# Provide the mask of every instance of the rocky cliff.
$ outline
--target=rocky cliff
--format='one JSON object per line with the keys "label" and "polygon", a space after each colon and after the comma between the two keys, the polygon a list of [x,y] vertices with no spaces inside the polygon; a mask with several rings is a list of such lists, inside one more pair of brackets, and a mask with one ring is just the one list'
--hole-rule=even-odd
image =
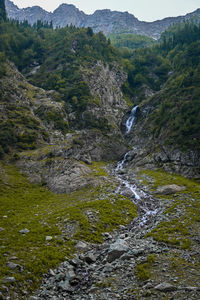
{"label": "rocky cliff", "polygon": [[134,15],[124,12],[112,11],[108,9],[95,11],[92,15],[87,15],[83,12],[79,10],[73,5],[63,4],[60,6],[52,13],[47,12],[41,8],[36,6],[23,9],[20,9],[9,0],[6,0],[6,4],[8,16],[11,19],[15,19],[21,21],[27,20],[31,24],[33,24],[40,20],[44,22],[52,22],[54,27],[63,27],[67,25],[73,25],[77,27],[91,27],[96,33],[101,31],[105,34],[116,33],[131,33],[143,35],[146,35],[155,39],[159,38],[162,32],[164,32],[171,24],[179,23],[194,17],[198,19],[200,18],[200,11],[199,9],[195,11],[184,16],[168,18],[161,20],[153,22],[147,22],[139,21]]}
{"label": "rocky cliff", "polygon": [[83,70],[84,75],[90,87],[92,95],[94,96],[94,102],[89,103],[87,108],[83,114],[83,118],[95,122],[100,123],[102,119],[107,121],[106,133],[100,130],[86,128],[80,131],[74,130],[68,128],[68,123],[73,117],[73,113],[66,113],[64,102],[60,101],[57,93],[53,91],[47,91],[30,85],[11,63],[8,64],[6,74],[1,80],[2,91],[1,96],[1,108],[0,113],[1,121],[1,137],[8,136],[6,140],[8,151],[12,151],[18,165],[28,176],[32,182],[39,183],[44,182],[53,192],[64,193],[71,192],[82,187],[97,183],[89,166],[94,161],[107,161],[119,159],[126,150],[128,149],[120,130],[121,118],[128,109],[128,107],[119,88],[123,83],[127,76],[116,66],[110,70],[108,66],[104,66],[100,61],[90,72],[90,78],[87,69]]}

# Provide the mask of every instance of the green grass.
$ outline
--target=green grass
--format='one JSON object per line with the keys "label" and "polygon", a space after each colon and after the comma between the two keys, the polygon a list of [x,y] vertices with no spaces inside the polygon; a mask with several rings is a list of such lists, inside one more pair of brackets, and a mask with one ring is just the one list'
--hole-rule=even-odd
{"label": "green grass", "polygon": [[140,281],[146,281],[146,280],[150,279],[151,275],[151,273],[152,267],[155,261],[156,257],[156,255],[154,254],[150,254],[147,258],[146,262],[142,263],[143,264],[138,264],[136,267],[136,272],[137,276]]}
{"label": "green grass", "polygon": [[[31,184],[24,175],[20,173],[14,166],[7,166],[0,164],[0,227],[5,228],[0,233],[0,288],[3,278],[10,276],[15,276],[16,282],[9,286],[9,294],[14,290],[21,296],[23,290],[33,291],[41,281],[42,275],[50,269],[56,266],[67,257],[73,256],[76,247],[74,247],[78,240],[83,240],[89,242],[101,242],[103,231],[111,231],[120,225],[124,225],[130,222],[137,214],[135,205],[125,197],[111,193],[112,187],[108,183],[94,188],[92,187],[80,190],[68,195],[58,195],[49,191],[44,187],[40,185]],[[7,263],[12,260],[13,255],[17,257],[15,263],[19,264],[24,268],[23,272],[12,271],[8,268]],[[76,230],[72,235],[65,232],[66,221],[68,225],[72,224],[76,224]],[[101,171],[100,162],[93,168],[99,170],[98,176],[106,175],[104,170]],[[19,231],[25,228],[30,229],[29,233],[22,235]],[[88,216],[87,212],[92,212],[96,218],[91,220]],[[46,236],[52,236],[53,240],[46,242]]]}

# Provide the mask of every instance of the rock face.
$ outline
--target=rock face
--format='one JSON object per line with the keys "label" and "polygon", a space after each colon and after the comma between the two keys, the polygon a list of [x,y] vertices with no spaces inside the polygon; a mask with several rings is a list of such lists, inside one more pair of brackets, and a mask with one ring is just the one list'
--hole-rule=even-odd
{"label": "rock face", "polygon": [[[114,65],[111,69],[99,62],[90,70],[82,69],[83,75],[89,86],[94,99],[94,103],[88,103],[86,110],[83,114],[83,119],[90,116],[98,123],[104,119],[108,128],[105,135],[102,130],[94,129],[88,129],[69,131],[64,131],[57,126],[56,120],[59,119],[64,127],[67,123],[71,116],[66,112],[64,104],[61,100],[57,101],[58,94],[54,91],[46,91],[42,89],[34,87],[27,82],[24,76],[19,73],[13,64],[8,63],[7,70],[7,75],[0,80],[2,87],[2,101],[0,109],[0,118],[2,122],[9,119],[11,113],[9,109],[11,103],[15,107],[16,115],[18,119],[18,128],[13,127],[13,132],[18,134],[17,138],[19,139],[26,134],[27,138],[35,138],[29,149],[35,148],[36,150],[22,152],[18,154],[17,166],[23,170],[28,176],[31,182],[38,183],[44,183],[52,191],[56,193],[68,193],[90,185],[96,186],[98,183],[90,167],[92,161],[103,161],[118,160],[127,149],[123,136],[120,130],[120,125],[121,119],[128,107],[124,99],[120,88],[126,78],[126,74],[118,67]],[[19,147],[27,147],[27,144],[23,144],[19,143]],[[29,118],[24,122],[24,113]],[[88,72],[90,72],[90,78]]]}
{"label": "rock face", "polygon": [[184,152],[179,145],[169,145],[168,141],[168,137],[166,135],[166,130],[157,137],[153,136],[152,129],[151,115],[156,108],[153,105],[151,106],[145,104],[144,106],[140,105],[140,114],[134,127],[134,130],[131,131],[129,138],[134,148],[127,157],[128,157],[127,162],[130,161],[129,165],[135,167],[140,167],[149,169],[162,168],[166,171],[181,174],[189,178],[195,177],[199,179],[200,167],[200,161],[199,152],[196,150],[191,148]]}
{"label": "rock face", "polygon": [[89,103],[87,109],[87,113],[91,114],[91,116],[97,119],[106,119],[109,125],[113,127],[112,132],[118,130],[117,128],[120,128],[121,120],[124,114],[124,112],[128,110],[128,107],[125,100],[123,99],[123,95],[120,89],[127,77],[127,75],[117,64],[111,67],[107,65],[106,66],[100,61],[94,65],[92,69],[88,70],[83,70],[83,75],[84,79],[88,84],[90,91],[95,100],[94,103]]}
{"label": "rock face", "polygon": [[93,27],[94,32],[98,32],[102,31],[106,34],[113,33],[130,33],[146,35],[157,39],[160,37],[161,33],[165,31],[169,26],[175,23],[179,23],[194,17],[200,18],[200,11],[199,9],[191,13],[184,16],[169,18],[153,22],[143,22],[138,20],[134,15],[124,12],[112,11],[108,9],[100,10],[95,11],[92,15],[87,15],[83,12],[78,10],[74,5],[62,4],[52,13],[47,12],[41,8],[37,6],[27,8],[23,9],[20,9],[9,0],[6,0],[6,6],[8,15],[10,19],[15,19],[21,21],[28,20],[29,24],[33,24],[40,20],[44,22],[52,22],[54,27],[63,27],[67,25],[73,25],[77,27]]}

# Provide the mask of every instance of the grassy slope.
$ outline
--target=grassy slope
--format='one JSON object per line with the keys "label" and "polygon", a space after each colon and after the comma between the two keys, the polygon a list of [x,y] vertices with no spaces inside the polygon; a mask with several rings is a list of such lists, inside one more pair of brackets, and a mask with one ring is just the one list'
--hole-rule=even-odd
{"label": "grassy slope", "polygon": [[[164,211],[164,216],[165,220],[161,222],[152,230],[146,235],[146,238],[152,238],[158,242],[161,248],[166,248],[166,250],[159,254],[152,254],[146,258],[146,262],[139,264],[136,269],[136,273],[140,281],[144,281],[150,279],[160,282],[167,281],[173,284],[183,286],[199,286],[198,276],[200,269],[198,253],[199,246],[198,241],[200,214],[200,184],[196,181],[190,180],[178,175],[163,172],[162,170],[152,171],[142,171],[140,176],[141,176],[144,185],[148,185],[152,192],[155,192],[158,186],[173,184],[185,187],[184,191],[171,195],[157,195],[165,208]],[[183,297],[180,299],[186,299],[182,290],[175,295],[178,297]],[[165,270],[163,273],[163,267]]]}
{"label": "grassy slope", "polygon": [[[125,197],[113,194],[113,186],[107,184],[94,188],[85,189],[66,195],[56,195],[41,186],[29,183],[24,175],[19,173],[17,169],[11,165],[7,166],[1,164],[0,173],[0,204],[1,208],[0,217],[0,226],[4,229],[0,233],[0,252],[1,284],[4,277],[14,276],[17,281],[9,286],[9,292],[16,291],[22,295],[24,290],[30,291],[36,288],[42,277],[42,274],[59,264],[66,257],[74,255],[76,240],[84,240],[88,242],[102,242],[102,232],[107,231],[111,231],[116,228],[121,224],[125,225],[131,221],[137,214],[135,206]],[[10,270],[7,263],[11,261],[13,256],[18,257],[13,261],[23,267],[23,271]],[[106,175],[100,164],[93,164],[92,166],[95,176],[99,176]],[[29,233],[22,235],[19,231],[25,228],[30,229]],[[91,212],[95,216],[94,220],[90,220],[87,215],[87,212]],[[46,236],[52,236],[53,240],[46,242]],[[74,232],[71,237],[70,228],[70,226],[75,228]]]}

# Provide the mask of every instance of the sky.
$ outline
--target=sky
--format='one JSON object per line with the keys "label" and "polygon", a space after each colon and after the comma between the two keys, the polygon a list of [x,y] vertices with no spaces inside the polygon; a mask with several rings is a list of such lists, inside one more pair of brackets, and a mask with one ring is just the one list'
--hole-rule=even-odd
{"label": "sky", "polygon": [[133,14],[140,20],[148,21],[152,21],[165,18],[165,17],[174,16],[184,15],[195,10],[200,7],[200,0],[125,0],[121,1],[117,0],[103,0],[99,1],[91,0],[12,0],[18,7],[23,8],[36,5],[40,6],[48,11],[52,11],[56,9],[61,3],[74,4],[78,8],[88,14],[92,13],[98,9],[108,9],[120,11],[127,11]]}

